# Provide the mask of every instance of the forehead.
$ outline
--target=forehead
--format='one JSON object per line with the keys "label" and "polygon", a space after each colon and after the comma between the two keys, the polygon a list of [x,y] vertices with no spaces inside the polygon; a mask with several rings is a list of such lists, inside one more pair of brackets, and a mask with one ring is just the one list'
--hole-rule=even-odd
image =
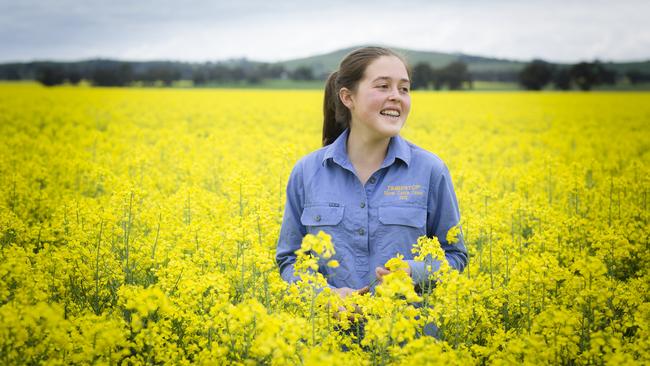
{"label": "forehead", "polygon": [[389,78],[398,81],[404,79],[409,81],[408,73],[404,64],[398,57],[392,56],[382,56],[372,61],[366,68],[364,75],[364,79],[371,82],[378,78],[388,77]]}

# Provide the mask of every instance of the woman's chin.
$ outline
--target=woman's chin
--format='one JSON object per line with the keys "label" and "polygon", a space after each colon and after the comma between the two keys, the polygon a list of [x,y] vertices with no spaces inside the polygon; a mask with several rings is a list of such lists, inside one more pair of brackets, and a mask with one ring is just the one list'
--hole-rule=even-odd
{"label": "woman's chin", "polygon": [[404,124],[402,121],[391,121],[391,123],[387,124],[383,124],[378,131],[382,136],[390,138],[395,136],[399,134]]}

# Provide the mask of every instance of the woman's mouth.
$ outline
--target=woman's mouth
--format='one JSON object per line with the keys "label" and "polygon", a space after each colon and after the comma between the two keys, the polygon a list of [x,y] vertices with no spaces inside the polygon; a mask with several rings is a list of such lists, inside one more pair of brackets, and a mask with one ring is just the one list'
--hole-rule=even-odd
{"label": "woman's mouth", "polygon": [[380,110],[380,114],[386,116],[396,118],[398,118],[401,114],[398,110],[392,109],[385,109],[381,111]]}

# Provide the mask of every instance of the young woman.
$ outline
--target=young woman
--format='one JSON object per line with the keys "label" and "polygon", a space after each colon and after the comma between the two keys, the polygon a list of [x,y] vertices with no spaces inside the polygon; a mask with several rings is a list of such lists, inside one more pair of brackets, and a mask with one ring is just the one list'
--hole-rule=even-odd
{"label": "young woman", "polygon": [[411,107],[409,70],[404,59],[389,49],[378,47],[365,47],[352,52],[343,59],[338,70],[331,74],[326,85],[324,104],[323,147],[299,160],[289,177],[286,205],[275,258],[284,281],[297,281],[294,271],[295,253],[307,233],[325,232],[331,235],[339,265],[336,269],[322,265],[319,270],[328,280],[329,286],[343,297],[355,291],[366,292],[369,285],[390,272],[382,266],[387,260],[399,254],[403,255],[410,267],[408,271],[416,285],[428,279],[428,270],[436,271],[440,263],[435,261],[428,269],[424,262],[413,261],[412,246],[423,235],[438,237],[450,265],[461,272],[469,259],[461,235],[457,243],[451,245],[445,241],[448,230],[459,223],[460,217],[457,201],[448,169],[439,157],[404,140],[399,134],[406,121]]}

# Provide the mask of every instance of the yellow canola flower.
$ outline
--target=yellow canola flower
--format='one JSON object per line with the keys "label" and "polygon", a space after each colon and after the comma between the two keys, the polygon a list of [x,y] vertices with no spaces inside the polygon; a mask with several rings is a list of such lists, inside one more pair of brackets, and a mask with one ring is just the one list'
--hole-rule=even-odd
{"label": "yellow canola flower", "polygon": [[456,244],[459,240],[459,236],[461,233],[460,224],[457,224],[449,229],[447,233],[446,238],[447,243],[452,244]]}
{"label": "yellow canola flower", "polygon": [[397,256],[388,260],[385,264],[385,268],[386,268],[391,271],[406,271],[409,267],[408,263],[403,260],[403,255],[399,254],[397,254]]}
{"label": "yellow canola flower", "polygon": [[406,271],[409,267],[407,262],[403,260],[403,256],[398,254],[396,257],[389,259],[384,266],[391,271],[389,274],[383,276],[381,285],[377,286],[376,291],[377,295],[390,298],[395,298],[404,297],[407,302],[416,302],[421,300],[421,297],[416,294],[413,285],[411,278]]}
{"label": "yellow canola flower", "polygon": [[414,244],[412,250],[411,248],[412,253],[416,254],[415,259],[422,261],[426,260],[429,255],[433,259],[443,260],[445,257],[444,251],[441,247],[437,237],[434,236],[430,238],[425,236],[418,237],[417,244]]}
{"label": "yellow canola flower", "polygon": [[308,234],[304,237],[302,241],[300,250],[304,252],[312,251],[319,257],[327,259],[332,257],[335,253],[334,246],[331,240],[331,236],[323,231],[319,231],[316,235]]}

